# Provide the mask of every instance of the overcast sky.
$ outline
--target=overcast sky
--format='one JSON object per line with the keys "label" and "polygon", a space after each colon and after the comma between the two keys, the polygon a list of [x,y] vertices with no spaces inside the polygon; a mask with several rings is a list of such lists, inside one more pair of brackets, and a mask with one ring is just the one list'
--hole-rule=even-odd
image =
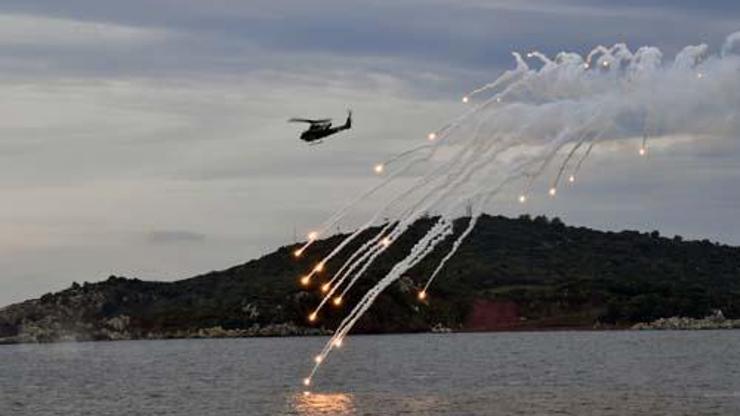
{"label": "overcast sky", "polygon": [[[608,1],[432,0],[341,1],[133,0],[122,2],[92,0],[4,0],[0,5],[0,293],[0,306],[66,287],[73,281],[98,281],[112,274],[148,279],[173,280],[242,263],[291,242],[378,180],[370,174],[373,163],[416,144],[428,131],[460,113],[460,94],[491,80],[513,64],[510,52],[537,49],[550,53],[565,50],[583,52],[599,44],[656,45],[670,57],[684,45],[706,42],[716,51],[727,34],[740,30],[740,2],[733,0],[709,1],[651,0]],[[679,143],[653,151],[647,163],[620,147],[599,151],[585,169],[589,177],[563,197],[522,207],[504,204],[490,213],[559,215],[566,223],[606,229],[640,229],[740,244],[740,166],[738,141]],[[291,116],[343,118],[348,106],[355,110],[355,128],[317,147],[298,142],[299,127],[285,122]],[[355,216],[342,229],[357,225]]]}

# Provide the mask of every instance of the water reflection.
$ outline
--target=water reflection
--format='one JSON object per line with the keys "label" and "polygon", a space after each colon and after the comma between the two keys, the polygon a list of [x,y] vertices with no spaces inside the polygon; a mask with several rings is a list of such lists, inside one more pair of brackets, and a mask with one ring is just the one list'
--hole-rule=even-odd
{"label": "water reflection", "polygon": [[306,416],[327,415],[354,415],[355,412],[352,395],[343,393],[315,393],[305,394],[294,395],[294,406],[298,414]]}

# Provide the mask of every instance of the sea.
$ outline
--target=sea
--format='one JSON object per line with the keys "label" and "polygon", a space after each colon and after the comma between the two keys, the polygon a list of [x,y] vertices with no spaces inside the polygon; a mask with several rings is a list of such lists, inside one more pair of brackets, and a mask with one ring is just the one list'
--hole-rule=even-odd
{"label": "sea", "polygon": [[188,416],[232,415],[692,415],[740,415],[740,330],[719,331],[593,331],[467,333],[353,336],[346,338],[342,347],[324,361],[309,391],[301,384],[327,337],[166,340],[0,346],[0,415],[95,415],[165,415]]}

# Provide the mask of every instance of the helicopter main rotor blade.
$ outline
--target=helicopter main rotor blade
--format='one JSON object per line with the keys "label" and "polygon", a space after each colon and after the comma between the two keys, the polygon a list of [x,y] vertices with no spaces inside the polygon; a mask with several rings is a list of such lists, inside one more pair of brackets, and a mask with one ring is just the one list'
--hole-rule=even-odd
{"label": "helicopter main rotor blade", "polygon": [[331,119],[321,119],[315,120],[311,119],[299,118],[292,118],[287,121],[289,122],[303,122],[313,124],[323,124],[327,123],[331,121]]}

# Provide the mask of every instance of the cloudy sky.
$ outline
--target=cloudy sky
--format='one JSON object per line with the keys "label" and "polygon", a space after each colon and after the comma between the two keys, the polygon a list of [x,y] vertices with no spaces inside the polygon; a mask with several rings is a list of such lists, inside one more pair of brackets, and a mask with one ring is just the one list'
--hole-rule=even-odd
{"label": "cloudy sky", "polygon": [[[513,64],[510,50],[585,51],[598,44],[656,45],[670,57],[684,45],[706,42],[716,51],[727,34],[740,30],[740,3],[735,0],[701,1],[454,0],[344,1],[131,0],[124,2],[92,0],[3,0],[0,9],[0,306],[64,288],[74,281],[97,281],[113,274],[150,279],[172,280],[240,263],[294,241],[377,180],[370,174],[373,163],[416,144],[430,129],[459,114],[461,93],[491,80]],[[559,216],[570,224],[609,229],[632,228],[740,244],[739,144],[719,140],[702,143],[677,143],[652,153],[648,164],[619,148],[598,152],[587,168],[589,178],[565,197],[521,207],[499,204],[491,212],[517,215],[524,211]],[[355,129],[321,145],[308,147],[296,140],[300,127],[284,122],[291,116],[343,117],[348,106],[356,111]],[[348,230],[359,216],[341,225]]]}

